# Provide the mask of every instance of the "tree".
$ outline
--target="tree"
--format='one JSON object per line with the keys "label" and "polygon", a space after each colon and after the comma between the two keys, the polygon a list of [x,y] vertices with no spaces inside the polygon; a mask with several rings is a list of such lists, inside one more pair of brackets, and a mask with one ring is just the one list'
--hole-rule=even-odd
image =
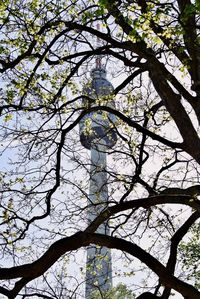
{"label": "tree", "polygon": [[192,277],[194,277],[196,287],[199,288],[199,283],[200,271],[199,267],[200,251],[199,232],[199,224],[191,227],[191,235],[188,241],[186,242],[181,242],[180,245],[180,251],[183,261],[183,270],[187,272],[188,278],[189,281]]}
{"label": "tree", "polygon": [[93,296],[92,299],[94,298],[95,299],[107,298],[108,299],[135,299],[135,297],[131,290],[128,290],[126,286],[127,285],[119,284],[117,286],[108,291],[109,292],[99,294],[98,290]]}
{"label": "tree", "polygon": [[[139,284],[141,294],[143,286],[155,296],[167,299],[174,290],[187,299],[197,299],[200,295],[193,279],[187,282],[187,274],[181,273],[179,248],[190,228],[197,223],[200,213],[199,197],[200,193],[200,139],[199,134],[200,112],[200,23],[199,19],[200,7],[198,0],[149,1],[67,0],[54,1],[46,0],[5,0],[0,6],[1,44],[0,48],[1,98],[1,171],[0,175],[1,189],[0,213],[1,217],[1,243],[0,293],[8,298],[62,298],[78,296],[81,281],[71,277],[71,289],[68,283],[68,260],[76,262],[74,252],[91,244],[117,249],[120,260],[130,263],[126,275],[136,274],[132,279],[133,284],[140,268],[146,285]],[[87,194],[89,178],[89,154],[79,143],[78,123],[90,112],[113,113],[117,118],[116,130],[118,135],[117,145],[109,152],[108,175],[109,193],[109,204],[92,223],[87,224]],[[92,69],[96,57],[102,57],[115,82],[115,108],[110,108],[103,100],[94,106],[87,97],[86,105],[82,101],[82,86],[88,82],[88,72]],[[97,227],[108,220],[112,234],[107,236],[96,233]],[[141,260],[141,266],[136,266],[135,259]],[[191,265],[187,262],[187,272],[191,271]],[[72,281],[76,282],[73,290]],[[96,27],[99,22],[101,30]]]}

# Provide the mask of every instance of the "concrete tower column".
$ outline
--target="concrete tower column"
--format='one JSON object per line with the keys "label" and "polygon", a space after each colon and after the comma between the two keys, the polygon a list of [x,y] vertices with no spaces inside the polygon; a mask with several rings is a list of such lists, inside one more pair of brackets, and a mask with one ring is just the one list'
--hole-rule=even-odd
{"label": "concrete tower column", "polygon": [[[111,252],[109,248],[103,247],[99,247],[92,245],[87,248],[86,276],[86,289],[85,298],[88,299],[92,298],[92,293],[99,289],[103,292],[108,291],[112,286],[112,275],[111,256]],[[90,179],[89,202],[88,219],[90,222],[95,219],[98,214],[107,206],[108,198],[107,174],[106,169],[106,154],[99,145],[98,150],[94,149],[91,149],[91,158]],[[103,223],[98,229],[97,232],[103,234],[109,235],[110,233],[109,228],[107,223]]]}

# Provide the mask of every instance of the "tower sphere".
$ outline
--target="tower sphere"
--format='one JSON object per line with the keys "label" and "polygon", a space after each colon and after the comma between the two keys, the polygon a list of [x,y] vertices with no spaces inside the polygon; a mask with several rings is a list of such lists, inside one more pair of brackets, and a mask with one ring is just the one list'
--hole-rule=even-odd
{"label": "tower sphere", "polygon": [[[107,148],[112,148],[115,144],[117,140],[117,136],[114,127],[115,121],[116,123],[116,118],[114,114],[105,112],[100,110],[100,111],[91,112],[85,115],[82,119],[80,123],[80,138],[82,145],[88,149],[95,148],[99,145],[103,145]],[[83,99],[83,104],[86,107],[96,107],[105,106],[115,108],[112,94],[114,89],[112,85],[106,78],[106,71],[103,67],[94,68],[91,72],[91,81],[83,90],[83,95],[87,96]]]}

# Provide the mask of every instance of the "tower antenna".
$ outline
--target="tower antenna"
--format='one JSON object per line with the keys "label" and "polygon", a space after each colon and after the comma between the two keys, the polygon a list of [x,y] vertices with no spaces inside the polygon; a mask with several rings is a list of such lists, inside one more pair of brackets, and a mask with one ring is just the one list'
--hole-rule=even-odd
{"label": "tower antenna", "polygon": [[[101,55],[100,55],[96,57],[96,67],[97,69],[101,69],[102,67],[102,59]],[[97,47],[98,49],[101,45],[101,42],[99,36],[97,36]],[[100,26],[99,21],[96,26],[97,29],[100,33]]]}

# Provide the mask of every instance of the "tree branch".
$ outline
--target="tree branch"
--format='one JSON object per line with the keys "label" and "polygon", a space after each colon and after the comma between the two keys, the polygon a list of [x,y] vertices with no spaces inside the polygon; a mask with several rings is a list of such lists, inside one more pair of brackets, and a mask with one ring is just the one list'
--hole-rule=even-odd
{"label": "tree branch", "polygon": [[[32,263],[14,267],[10,268],[0,268],[0,279],[10,279],[20,277],[24,280],[30,281],[35,278],[40,276],[58,260],[62,255],[68,251],[75,250],[83,246],[87,246],[92,243],[101,246],[105,246],[109,248],[113,248],[118,249],[124,251],[137,258],[144,263],[154,272],[160,277],[160,279],[165,286],[172,288],[180,293],[189,299],[199,299],[200,293],[192,286],[188,284],[183,282],[172,275],[168,271],[159,261],[137,245],[125,240],[105,235],[97,234],[93,234],[84,232],[80,232],[68,237],[67,237],[53,243],[43,256],[36,261]],[[14,296],[9,298],[15,298]],[[9,292],[12,294],[12,291]]]}
{"label": "tree branch", "polygon": [[[199,212],[194,212],[186,221],[176,232],[171,239],[170,254],[166,267],[169,272],[169,273],[174,274],[177,258],[177,252],[178,246],[180,242],[185,235],[188,231],[189,229],[200,216]],[[170,295],[171,289],[172,288],[165,288],[162,295],[162,299],[168,299]]]}

